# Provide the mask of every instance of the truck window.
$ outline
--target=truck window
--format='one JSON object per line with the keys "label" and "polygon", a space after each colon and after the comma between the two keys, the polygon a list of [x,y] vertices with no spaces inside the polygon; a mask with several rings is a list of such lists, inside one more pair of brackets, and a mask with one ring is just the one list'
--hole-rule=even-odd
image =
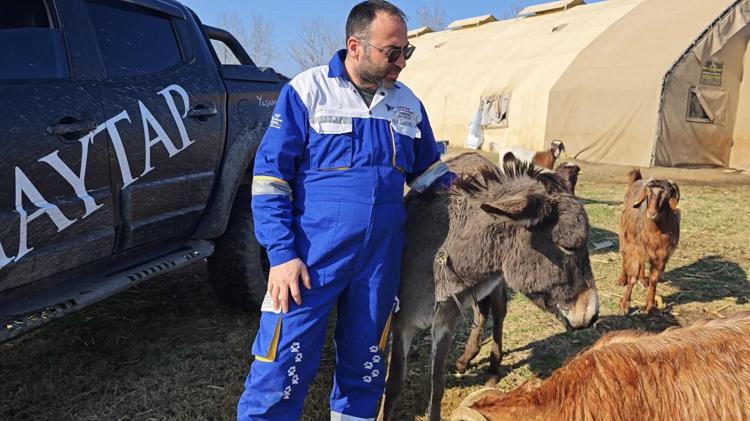
{"label": "truck window", "polygon": [[57,20],[50,2],[43,0],[11,1],[0,1],[0,80],[64,79],[70,78],[70,74],[63,33],[56,24]]}
{"label": "truck window", "polygon": [[117,1],[92,0],[86,3],[102,56],[107,76],[113,78],[156,73],[174,66],[183,60],[171,20],[168,16],[136,5]]}

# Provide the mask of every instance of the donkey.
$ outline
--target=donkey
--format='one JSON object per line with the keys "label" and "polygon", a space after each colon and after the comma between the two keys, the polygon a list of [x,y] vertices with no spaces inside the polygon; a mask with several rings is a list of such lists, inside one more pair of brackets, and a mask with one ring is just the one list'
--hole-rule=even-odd
{"label": "donkey", "polygon": [[507,298],[506,288],[510,287],[524,294],[539,307],[553,314],[570,330],[589,327],[598,317],[598,298],[590,265],[587,246],[588,220],[582,205],[571,195],[568,185],[554,172],[542,172],[531,164],[512,160],[501,169],[474,153],[466,153],[446,162],[454,172],[475,174],[459,178],[447,192],[431,196],[409,195],[406,200],[407,215],[406,242],[399,295],[400,310],[394,314],[392,322],[393,336],[386,388],[379,419],[392,419],[395,402],[401,391],[406,372],[406,359],[413,337],[418,329],[432,328],[432,346],[430,367],[431,393],[428,409],[428,420],[440,420],[440,407],[444,389],[445,364],[454,329],[465,308],[489,296],[494,318],[491,364],[499,370],[502,345],[501,336]]}

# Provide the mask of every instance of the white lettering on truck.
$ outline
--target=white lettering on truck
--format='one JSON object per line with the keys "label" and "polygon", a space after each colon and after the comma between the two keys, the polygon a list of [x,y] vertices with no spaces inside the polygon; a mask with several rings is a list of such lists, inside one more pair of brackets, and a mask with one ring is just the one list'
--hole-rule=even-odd
{"label": "white lettering on truck", "polygon": [[[121,137],[115,124],[124,120],[131,122],[128,112],[124,110],[96,127],[96,129],[79,140],[81,147],[81,165],[77,173],[59,157],[59,149],[37,160],[51,166],[73,189],[77,197],[83,201],[85,212],[81,219],[86,218],[101,207],[88,192],[85,185],[85,179],[89,145],[94,142],[96,136],[104,131],[108,134],[113,146],[122,177],[123,189],[154,169],[151,163],[151,149],[160,143],[166,148],[170,158],[189,147],[194,141],[189,138],[183,119],[187,116],[189,105],[189,94],[179,85],[173,84],[156,93],[163,96],[180,134],[180,148],[176,147],[159,122],[142,102],[138,101],[139,108],[143,124],[145,155],[144,169],[139,177],[133,178]],[[27,244],[29,223],[43,215],[47,215],[56,226],[59,233],[77,221],[68,219],[57,206],[48,202],[34,185],[22,169],[15,167],[15,208],[20,217],[19,228],[19,245],[17,255],[8,257],[0,242],[0,269],[13,262],[17,262],[35,248]],[[24,196],[38,209],[30,214],[23,207]],[[172,93],[180,97],[184,111],[180,113]],[[156,135],[155,139],[150,138],[151,129]]]}

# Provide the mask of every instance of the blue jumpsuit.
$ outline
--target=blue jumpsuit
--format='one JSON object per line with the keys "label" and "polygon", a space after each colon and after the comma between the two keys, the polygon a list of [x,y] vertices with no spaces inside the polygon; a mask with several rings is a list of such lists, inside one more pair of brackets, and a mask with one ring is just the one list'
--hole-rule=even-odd
{"label": "blue jumpsuit", "polygon": [[338,309],[335,335],[336,367],[330,400],[331,420],[368,420],[376,417],[378,401],[383,392],[386,369],[384,352],[391,314],[395,309],[404,239],[405,210],[403,206],[404,182],[420,193],[434,184],[449,184],[453,176],[440,158],[436,143],[421,101],[401,82],[392,88],[378,90],[369,108],[345,73],[343,49],[326,65],[303,72],[282,89],[268,129],[262,141],[255,160],[252,194],[252,206],[257,239],[267,250],[272,267],[298,257],[307,265],[313,289],[301,288],[302,306],[291,300],[288,314],[276,313],[265,304],[252,350],[255,357],[238,405],[238,420],[295,420],[300,418],[308,386],[316,374],[325,338],[328,315],[334,306]]}

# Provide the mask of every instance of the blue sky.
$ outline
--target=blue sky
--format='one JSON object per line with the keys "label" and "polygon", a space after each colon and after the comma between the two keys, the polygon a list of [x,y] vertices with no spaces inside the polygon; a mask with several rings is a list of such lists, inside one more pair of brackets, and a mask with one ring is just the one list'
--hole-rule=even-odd
{"label": "blue sky", "polygon": [[[329,0],[180,0],[196,12],[205,24],[219,27],[222,14],[237,14],[244,23],[249,26],[253,16],[258,15],[270,22],[273,28],[273,43],[278,52],[279,57],[273,65],[278,70],[287,75],[292,76],[301,70],[288,53],[290,43],[299,38],[300,34],[299,28],[305,19],[316,18],[322,19],[340,32],[343,46],[343,36],[345,23],[349,10],[359,1]],[[533,4],[543,3],[549,0],[420,0],[395,0],[394,3],[400,7],[411,19],[408,25],[410,29],[419,26],[416,15],[417,10],[422,6],[440,5],[444,11],[446,23],[460,19],[487,14],[491,14],[499,18],[509,15],[510,11]],[[587,0],[591,3],[599,0]]]}

